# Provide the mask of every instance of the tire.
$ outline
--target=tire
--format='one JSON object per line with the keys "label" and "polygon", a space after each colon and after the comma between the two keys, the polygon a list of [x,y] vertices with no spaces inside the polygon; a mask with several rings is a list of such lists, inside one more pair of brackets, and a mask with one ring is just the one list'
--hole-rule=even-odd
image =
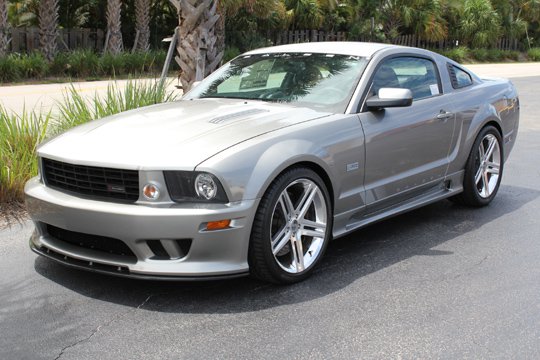
{"label": "tire", "polygon": [[248,257],[251,275],[261,280],[279,284],[289,284],[301,281],[309,277],[324,254],[332,233],[332,212],[330,199],[328,191],[322,179],[311,169],[301,167],[288,170],[275,179],[261,200],[252,227]]}
{"label": "tire", "polygon": [[[473,207],[482,207],[488,205],[494,198],[498,191],[502,177],[503,171],[503,150],[501,136],[498,130],[492,126],[486,126],[479,133],[475,141],[465,167],[463,187],[463,192],[451,198],[454,202]],[[491,152],[486,155],[486,151]]]}

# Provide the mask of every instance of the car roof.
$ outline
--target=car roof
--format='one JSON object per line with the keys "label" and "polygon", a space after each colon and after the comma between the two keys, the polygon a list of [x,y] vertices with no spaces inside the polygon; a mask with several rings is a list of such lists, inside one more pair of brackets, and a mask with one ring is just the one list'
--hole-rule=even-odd
{"label": "car roof", "polygon": [[354,42],[314,42],[310,43],[304,43],[283,45],[264,48],[253,50],[246,53],[243,55],[248,55],[274,53],[313,53],[334,54],[349,55],[365,57],[370,57],[375,53],[380,50],[393,47],[393,48],[400,47],[395,45],[378,43]]}

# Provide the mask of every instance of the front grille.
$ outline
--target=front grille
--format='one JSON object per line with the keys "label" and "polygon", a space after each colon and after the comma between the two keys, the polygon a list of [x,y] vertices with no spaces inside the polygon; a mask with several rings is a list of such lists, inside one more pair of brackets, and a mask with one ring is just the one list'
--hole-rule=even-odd
{"label": "front grille", "polygon": [[133,202],[137,201],[139,197],[139,180],[138,171],[76,165],[43,158],[42,161],[43,169],[43,173],[46,184],[52,188],[68,191],[86,196],[122,200]]}
{"label": "front grille", "polygon": [[136,262],[136,256],[128,246],[122,241],[118,239],[95,235],[71,231],[63,229],[47,224],[46,226],[47,232],[50,236],[60,241],[86,249],[90,249],[95,251],[122,256],[126,257],[126,261]]}

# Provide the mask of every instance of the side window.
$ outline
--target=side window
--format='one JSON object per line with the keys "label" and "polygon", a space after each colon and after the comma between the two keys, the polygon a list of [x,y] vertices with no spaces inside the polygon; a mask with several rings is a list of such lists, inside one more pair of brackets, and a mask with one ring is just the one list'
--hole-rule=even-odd
{"label": "side window", "polygon": [[434,96],[441,94],[438,75],[435,65],[432,61],[423,58],[409,57],[399,57],[384,61],[375,74],[371,89],[373,94],[377,94],[380,88],[405,88],[410,89],[413,94],[413,99],[417,100]]}
{"label": "side window", "polygon": [[455,66],[451,65],[449,65],[449,72],[452,84],[455,89],[457,89],[469,86],[473,84],[472,78],[469,73]]}

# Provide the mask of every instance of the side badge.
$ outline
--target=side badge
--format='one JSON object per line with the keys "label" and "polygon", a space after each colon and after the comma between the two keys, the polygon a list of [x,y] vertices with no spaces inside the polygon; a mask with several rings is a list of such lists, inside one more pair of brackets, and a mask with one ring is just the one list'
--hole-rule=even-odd
{"label": "side badge", "polygon": [[346,168],[347,172],[349,172],[354,171],[359,169],[359,164],[358,162],[354,162],[356,163],[347,164]]}

